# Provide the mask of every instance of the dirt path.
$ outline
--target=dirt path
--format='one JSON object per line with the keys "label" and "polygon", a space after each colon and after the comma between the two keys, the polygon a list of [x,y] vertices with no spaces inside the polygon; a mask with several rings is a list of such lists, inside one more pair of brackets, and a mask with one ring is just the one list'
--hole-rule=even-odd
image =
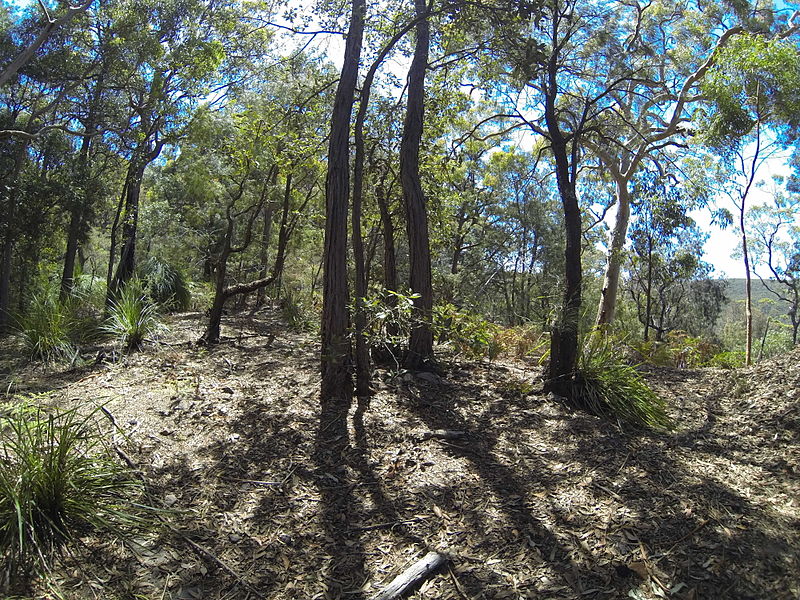
{"label": "dirt path", "polygon": [[[415,597],[443,599],[604,598],[800,598],[800,352],[748,371],[654,371],[647,378],[669,398],[680,429],[670,434],[627,434],[538,393],[540,371],[519,363],[446,364],[445,376],[380,373],[370,406],[319,408],[316,340],[287,330],[273,313],[237,317],[222,345],[208,350],[185,343],[200,336],[197,314],[175,318],[167,342],[117,361],[66,374],[14,367],[12,392],[53,390],[49,401],[71,405],[78,402],[103,403],[127,435],[126,451],[142,468],[157,502],[174,511],[169,518],[179,532],[153,531],[134,545],[90,538],[79,560],[65,563],[56,576],[67,598],[256,598],[331,598],[365,599],[430,549],[450,554],[450,568],[425,584]],[[446,440],[429,434],[437,430],[458,430],[466,435]]]}

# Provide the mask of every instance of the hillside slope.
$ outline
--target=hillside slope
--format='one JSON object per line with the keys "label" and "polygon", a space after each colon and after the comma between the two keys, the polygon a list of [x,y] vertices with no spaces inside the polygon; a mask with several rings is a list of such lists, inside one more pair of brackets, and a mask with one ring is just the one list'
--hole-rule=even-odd
{"label": "hillside slope", "polygon": [[[113,434],[145,475],[154,502],[166,508],[173,528],[150,531],[133,544],[93,538],[53,574],[66,598],[139,598],[276,599],[367,598],[431,548],[450,554],[449,568],[425,584],[418,597],[442,599],[607,598],[800,598],[800,352],[740,372],[657,370],[647,377],[669,399],[679,430],[668,434],[625,432],[541,394],[538,368],[520,363],[444,363],[445,375],[376,373],[376,394],[367,405],[319,409],[316,339],[289,331],[274,313],[233,318],[222,345],[207,350],[189,344],[201,334],[197,314],[174,318],[169,342],[84,370],[61,373],[18,365],[2,384],[17,395],[49,391],[48,401],[62,405],[103,404],[126,435]],[[443,438],[438,430],[463,431],[463,437]]]}

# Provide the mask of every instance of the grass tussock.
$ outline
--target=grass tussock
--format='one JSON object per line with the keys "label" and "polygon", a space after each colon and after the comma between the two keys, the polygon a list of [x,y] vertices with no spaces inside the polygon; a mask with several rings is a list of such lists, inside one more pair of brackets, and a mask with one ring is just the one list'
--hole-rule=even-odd
{"label": "grass tussock", "polygon": [[167,311],[186,311],[191,305],[191,293],[186,279],[181,271],[174,266],[155,257],[151,257],[140,266],[140,274],[143,285],[149,297]]}
{"label": "grass tussock", "polygon": [[671,430],[674,425],[668,415],[665,401],[649,387],[635,367],[624,361],[623,354],[615,349],[613,342],[609,337],[599,332],[592,332],[583,346],[580,358],[575,384],[575,400],[588,411],[609,420],[640,427],[645,427],[657,430]]}
{"label": "grass tussock", "polygon": [[81,536],[95,530],[119,535],[140,521],[132,501],[140,495],[140,487],[127,470],[114,460],[94,425],[93,415],[81,416],[74,410],[52,414],[36,409],[15,408],[0,417],[0,564],[4,565],[0,588],[12,586],[21,579],[49,570],[54,559]]}
{"label": "grass tussock", "polygon": [[149,298],[141,281],[134,278],[123,287],[116,300],[112,302],[106,324],[103,328],[105,332],[113,336],[126,348],[130,350],[140,349],[145,339],[158,333],[163,327],[159,320],[158,305]]}
{"label": "grass tussock", "polygon": [[78,354],[80,346],[97,340],[101,332],[99,316],[99,311],[80,294],[76,294],[64,300],[59,299],[56,289],[46,289],[33,296],[26,311],[15,319],[15,327],[16,335],[30,359],[51,362],[74,360]]}

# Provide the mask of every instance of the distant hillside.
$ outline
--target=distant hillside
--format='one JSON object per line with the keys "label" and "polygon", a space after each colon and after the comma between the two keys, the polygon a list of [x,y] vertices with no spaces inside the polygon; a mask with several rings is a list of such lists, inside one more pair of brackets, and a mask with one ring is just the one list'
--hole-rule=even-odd
{"label": "distant hillside", "polygon": [[[752,297],[754,305],[765,315],[776,317],[785,317],[787,312],[787,304],[778,300],[756,276],[752,281]],[[742,278],[740,279],[729,279],[725,280],[726,284],[725,293],[729,300],[729,305],[734,305],[737,303],[744,303],[745,299],[745,288],[746,280]],[[778,289],[776,284],[775,289]]]}

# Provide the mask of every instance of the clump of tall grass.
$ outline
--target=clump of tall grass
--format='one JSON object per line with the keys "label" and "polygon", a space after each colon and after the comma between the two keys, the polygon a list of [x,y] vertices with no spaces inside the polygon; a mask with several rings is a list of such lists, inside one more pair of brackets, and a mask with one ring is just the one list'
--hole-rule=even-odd
{"label": "clump of tall grass", "polygon": [[155,257],[151,257],[140,266],[139,271],[144,288],[151,299],[167,311],[187,311],[191,304],[191,295],[188,284],[181,271],[172,265]]}
{"label": "clump of tall grass", "polygon": [[72,311],[68,302],[61,302],[56,295],[47,291],[43,291],[33,296],[25,312],[16,317],[16,334],[27,354],[33,360],[53,361],[68,360],[75,356],[78,350],[72,338],[74,327],[74,320]]}
{"label": "clump of tall grass", "polygon": [[590,412],[607,419],[640,427],[646,427],[658,430],[668,430],[674,426],[667,413],[665,401],[649,387],[636,369],[625,361],[622,353],[616,349],[610,337],[598,331],[594,331],[588,335],[582,348],[578,363],[578,370],[575,381],[574,398],[576,402]]}
{"label": "clump of tall grass", "polygon": [[2,576],[4,587],[49,569],[54,559],[82,536],[94,530],[121,535],[130,527],[143,522],[135,502],[141,494],[141,487],[128,470],[113,459],[111,453],[94,425],[93,414],[82,416],[75,410],[49,414],[29,406],[0,415],[0,564],[4,565]]}
{"label": "clump of tall grass", "polygon": [[103,328],[105,332],[113,336],[126,348],[130,350],[140,349],[145,339],[159,332],[163,328],[158,317],[158,305],[149,298],[140,279],[134,278],[124,286],[110,306],[107,320]]}
{"label": "clump of tall grass", "polygon": [[291,287],[287,286],[283,291],[280,303],[280,309],[283,317],[287,322],[290,328],[296,331],[306,332],[313,331],[317,324],[317,319],[313,309],[313,298],[309,297],[304,298],[302,294]]}

